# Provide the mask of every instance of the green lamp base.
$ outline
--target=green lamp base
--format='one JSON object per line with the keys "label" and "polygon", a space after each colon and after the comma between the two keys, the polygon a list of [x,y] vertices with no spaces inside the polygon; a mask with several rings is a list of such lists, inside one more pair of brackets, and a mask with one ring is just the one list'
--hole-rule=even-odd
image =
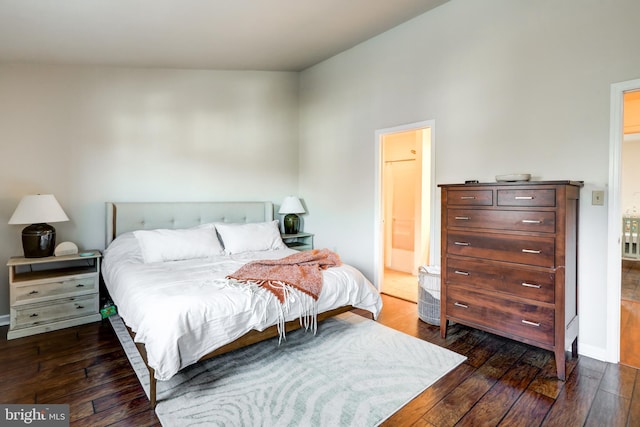
{"label": "green lamp base", "polygon": [[284,218],[284,226],[285,234],[297,234],[299,231],[300,220],[297,214],[287,214]]}

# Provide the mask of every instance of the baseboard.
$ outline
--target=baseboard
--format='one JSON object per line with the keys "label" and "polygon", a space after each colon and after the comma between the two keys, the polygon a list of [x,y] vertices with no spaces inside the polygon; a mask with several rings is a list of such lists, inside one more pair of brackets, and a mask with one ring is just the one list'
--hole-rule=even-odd
{"label": "baseboard", "polygon": [[579,343],[578,347],[578,351],[579,355],[586,356],[598,360],[603,361],[607,361],[607,354],[606,349],[600,347],[590,346],[585,344]]}
{"label": "baseboard", "polygon": [[0,315],[0,326],[10,325],[10,315],[8,314],[4,315]]}

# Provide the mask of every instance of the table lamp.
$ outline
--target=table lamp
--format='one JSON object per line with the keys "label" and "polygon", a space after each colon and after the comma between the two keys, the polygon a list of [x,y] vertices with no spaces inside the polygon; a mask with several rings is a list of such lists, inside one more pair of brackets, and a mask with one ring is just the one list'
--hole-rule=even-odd
{"label": "table lamp", "polygon": [[306,213],[300,201],[297,197],[293,196],[287,196],[282,203],[278,213],[282,214],[286,214],[284,218],[284,226],[285,234],[295,234],[299,232],[300,221],[297,214]]}
{"label": "table lamp", "polygon": [[49,194],[43,195],[28,195],[23,197],[7,224],[32,224],[22,229],[22,240],[24,255],[27,258],[36,258],[52,256],[54,252],[55,246],[56,233],[55,228],[46,222],[60,222],[69,221],[69,219],[56,199],[54,195]]}

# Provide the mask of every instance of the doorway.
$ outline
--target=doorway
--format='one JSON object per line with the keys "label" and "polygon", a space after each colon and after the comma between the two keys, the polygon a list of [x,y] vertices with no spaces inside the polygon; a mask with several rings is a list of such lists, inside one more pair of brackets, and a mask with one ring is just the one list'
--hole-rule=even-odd
{"label": "doorway", "polygon": [[623,334],[623,320],[625,323],[624,328],[629,332],[628,317],[622,318],[622,296],[623,264],[622,260],[626,236],[623,227],[624,214],[622,198],[623,179],[622,174],[624,128],[624,94],[640,91],[640,79],[611,84],[610,110],[611,108],[610,127],[609,186],[608,223],[607,264],[607,327],[606,360],[613,363],[621,362],[621,337],[626,341],[631,337]]}
{"label": "doorway", "polygon": [[376,132],[379,146],[378,169],[379,184],[376,192],[379,206],[376,253],[377,257],[376,268],[378,275],[376,279],[379,289],[383,293],[414,302],[418,302],[418,271],[420,266],[429,263],[431,250],[432,206],[433,123],[422,122]]}
{"label": "doorway", "polygon": [[640,172],[638,165],[640,158],[640,91],[628,91],[623,94],[623,134],[621,154],[621,180],[622,240],[621,302],[620,337],[620,363],[640,369],[640,194]]}

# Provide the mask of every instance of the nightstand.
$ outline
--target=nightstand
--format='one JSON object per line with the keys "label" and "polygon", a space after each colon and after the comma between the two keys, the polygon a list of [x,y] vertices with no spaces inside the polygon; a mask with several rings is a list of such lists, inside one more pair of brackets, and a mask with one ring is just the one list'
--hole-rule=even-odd
{"label": "nightstand", "polygon": [[8,260],[10,292],[10,327],[6,339],[12,339],[102,320],[99,311],[99,282],[101,253],[96,250],[85,252],[91,254],[87,256],[72,255],[37,258],[13,257]]}
{"label": "nightstand", "polygon": [[301,232],[294,234],[280,234],[284,242],[289,248],[300,251],[313,249],[313,238],[314,234]]}

